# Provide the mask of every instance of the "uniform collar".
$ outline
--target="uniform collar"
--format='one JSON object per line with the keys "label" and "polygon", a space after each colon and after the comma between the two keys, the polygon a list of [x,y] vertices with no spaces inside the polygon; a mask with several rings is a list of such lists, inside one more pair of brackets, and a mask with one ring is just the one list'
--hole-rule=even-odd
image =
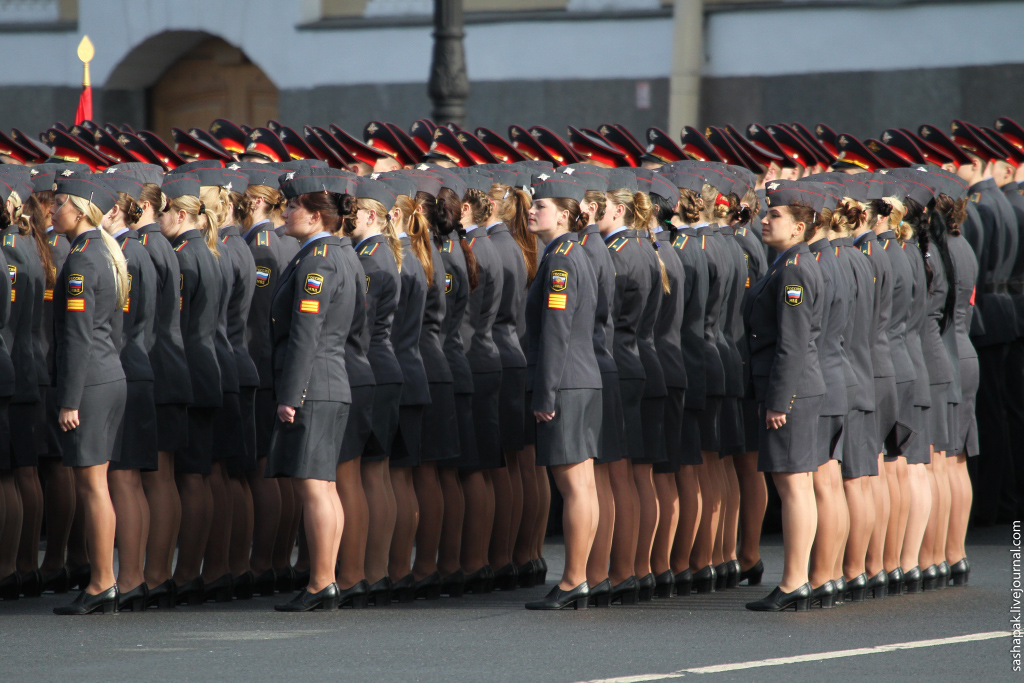
{"label": "uniform collar", "polygon": [[611,241],[615,236],[624,231],[628,230],[627,226],[621,226],[609,232],[604,238],[604,241],[607,243]]}
{"label": "uniform collar", "polygon": [[778,255],[772,265],[774,266],[779,263],[792,256],[801,253],[810,253],[809,245],[805,242],[800,242],[786,250]]}
{"label": "uniform collar", "polygon": [[567,241],[578,241],[577,235],[571,232],[567,232],[553,239],[545,248],[542,259],[546,257],[561,244]]}
{"label": "uniform collar", "polygon": [[188,240],[195,239],[202,239],[202,233],[197,229],[189,229],[178,234],[172,243],[172,245],[176,247]]}
{"label": "uniform collar", "polygon": [[990,190],[997,187],[994,178],[987,178],[974,184],[968,190],[969,193],[977,191]]}
{"label": "uniform collar", "polygon": [[88,230],[87,230],[78,235],[72,243],[70,248],[73,248],[82,242],[96,236],[92,233],[97,232],[98,228],[93,228]]}
{"label": "uniform collar", "polygon": [[154,222],[140,227],[136,228],[136,231],[140,234],[146,234],[155,232],[159,232],[159,224]]}
{"label": "uniform collar", "polygon": [[239,236],[240,234],[239,226],[234,224],[220,228],[219,233],[220,237],[231,236]]}
{"label": "uniform collar", "polygon": [[831,246],[830,242],[827,237],[823,237],[808,245],[810,252],[820,252],[828,250]]}
{"label": "uniform collar", "polygon": [[896,239],[895,232],[890,229],[876,235],[876,238],[880,240],[883,239],[888,240],[892,240]]}
{"label": "uniform collar", "polygon": [[300,250],[305,248],[312,243],[317,240],[323,239],[330,236],[330,233],[325,230],[310,237],[304,241],[300,248]]}
{"label": "uniform collar", "polygon": [[877,236],[873,231],[869,229],[864,233],[860,236],[854,239],[854,245],[858,246],[866,241],[872,241],[877,242]]}
{"label": "uniform collar", "polygon": [[129,232],[130,232],[129,228],[125,227],[116,233],[111,235],[115,240],[119,240],[123,236],[127,238]]}
{"label": "uniform collar", "polygon": [[383,234],[378,233],[365,238],[356,244],[355,245],[355,249],[358,250],[365,244],[375,242],[381,242],[385,239]]}

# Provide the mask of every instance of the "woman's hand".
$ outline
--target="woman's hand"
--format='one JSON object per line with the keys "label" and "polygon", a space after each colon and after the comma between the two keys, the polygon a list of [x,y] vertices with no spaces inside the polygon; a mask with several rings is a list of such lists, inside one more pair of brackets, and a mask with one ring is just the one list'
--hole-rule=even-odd
{"label": "woman's hand", "polygon": [[277,413],[279,420],[285,423],[293,423],[296,413],[296,409],[293,407],[281,404],[278,408]]}
{"label": "woman's hand", "polygon": [[59,414],[59,424],[62,430],[66,432],[77,428],[80,424],[79,415],[79,410],[62,407]]}
{"label": "woman's hand", "polygon": [[787,417],[786,413],[768,409],[766,412],[766,424],[768,429],[778,429],[786,424]]}
{"label": "woman's hand", "polygon": [[555,416],[555,412],[548,413],[539,411],[534,411],[535,418],[537,422],[548,422],[552,420]]}

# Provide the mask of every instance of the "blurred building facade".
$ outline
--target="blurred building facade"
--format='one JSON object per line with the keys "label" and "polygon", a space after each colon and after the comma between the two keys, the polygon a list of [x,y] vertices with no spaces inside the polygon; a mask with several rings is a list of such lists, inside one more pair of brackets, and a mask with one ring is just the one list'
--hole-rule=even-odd
{"label": "blurred building facade", "polygon": [[[562,133],[568,123],[592,127],[616,121],[639,133],[649,126],[669,127],[669,82],[675,49],[673,15],[684,4],[701,22],[699,106],[697,125],[781,121],[823,122],[858,136],[877,135],[882,128],[963,118],[988,122],[998,115],[1021,116],[1024,77],[1024,2],[951,0],[705,0],[694,14],[691,0],[465,0],[465,49],[471,86],[466,123],[504,133],[509,124],[544,125]],[[356,131],[372,118],[406,124],[431,113],[426,89],[432,44],[432,0],[0,0],[0,40],[7,68],[0,72],[0,126],[34,132],[56,120],[71,123],[80,89],[82,67],[74,52],[83,33],[97,46],[91,67],[96,119],[167,133],[170,127],[206,126],[218,116],[256,125],[272,117],[290,126],[335,124]]]}

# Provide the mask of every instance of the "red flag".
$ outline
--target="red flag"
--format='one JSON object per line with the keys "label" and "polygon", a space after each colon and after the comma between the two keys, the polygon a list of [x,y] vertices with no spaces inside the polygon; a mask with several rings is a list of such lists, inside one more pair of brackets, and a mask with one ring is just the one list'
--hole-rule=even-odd
{"label": "red flag", "polygon": [[93,111],[92,92],[91,85],[86,85],[83,89],[80,95],[79,103],[75,115],[75,125],[81,124],[83,121],[92,119]]}

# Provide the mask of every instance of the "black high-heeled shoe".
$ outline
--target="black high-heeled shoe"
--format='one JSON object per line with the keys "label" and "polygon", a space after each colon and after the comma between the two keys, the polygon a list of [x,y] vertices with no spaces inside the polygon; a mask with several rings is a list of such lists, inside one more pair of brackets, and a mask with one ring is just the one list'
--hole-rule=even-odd
{"label": "black high-heeled shoe", "polygon": [[390,605],[392,601],[392,583],[389,577],[386,576],[369,586],[367,595],[368,603],[372,604],[377,607],[385,607]]}
{"label": "black high-heeled shoe", "polygon": [[57,615],[85,615],[97,612],[108,614],[117,612],[119,594],[116,584],[98,595],[92,595],[82,590],[73,602],[67,605],[53,608],[53,613]]}
{"label": "black high-heeled shoe", "polygon": [[769,611],[773,612],[782,611],[791,606],[797,611],[808,611],[811,603],[811,588],[808,582],[797,589],[785,594],[778,586],[767,596],[761,600],[745,604],[746,609],[753,611]]}
{"label": "black high-heeled shoe", "polygon": [[338,599],[338,605],[339,609],[343,608],[347,606],[353,608],[366,608],[368,605],[368,597],[370,589],[368,582],[364,579],[355,584],[347,589],[339,590]]}
{"label": "black high-heeled shoe", "polygon": [[15,572],[10,575],[0,580],[0,600],[8,601],[19,600],[21,593],[21,579],[19,573]]}
{"label": "black high-heeled shoe", "polygon": [[588,600],[588,605],[599,608],[604,607],[610,607],[611,587],[611,582],[609,578],[606,578],[593,587],[589,589]]}
{"label": "black high-heeled shoe", "polygon": [[921,572],[923,591],[928,592],[937,590],[937,586],[939,579],[938,571],[936,565],[932,564]]}
{"label": "black high-heeled shoe", "polygon": [[675,587],[675,581],[671,570],[667,570],[656,577],[655,581],[654,596],[658,598],[668,598],[672,597]]}
{"label": "black high-heeled shoe", "polygon": [[230,602],[233,597],[233,578],[231,574],[224,574],[208,584],[203,583],[203,602],[212,602],[221,603]]}
{"label": "black high-heeled shoe", "polygon": [[494,575],[490,565],[486,565],[465,577],[464,592],[474,594],[488,593],[492,592]]}
{"label": "black high-heeled shoe", "polygon": [[514,563],[509,562],[494,572],[493,585],[495,590],[508,591],[513,591],[517,589],[518,585],[518,578],[517,569]]}
{"label": "black high-heeled shoe", "polygon": [[463,597],[464,593],[466,577],[463,570],[459,569],[441,579],[441,594],[446,595],[450,597],[457,598]]}
{"label": "black high-heeled shoe", "polygon": [[546,575],[548,570],[548,566],[546,561],[542,556],[536,560],[538,569],[537,574],[536,585],[545,585],[546,581]]}
{"label": "black high-heeled shoe", "polygon": [[67,593],[70,589],[70,573],[65,565],[54,574],[42,577],[41,592],[52,592],[55,594],[62,594]]}
{"label": "black high-heeled shoe", "polygon": [[333,582],[317,593],[311,593],[305,588],[294,598],[287,603],[275,606],[275,611],[288,612],[302,612],[311,611],[316,609],[333,610],[338,608],[339,598],[339,590],[337,584]]}
{"label": "black high-heeled shoe", "polygon": [[415,579],[411,573],[402,577],[397,581],[393,581],[391,589],[392,597],[392,602],[405,603],[410,603],[415,601]]}
{"label": "black high-heeled shoe", "polygon": [[187,604],[189,606],[198,606],[203,604],[205,600],[204,589],[204,584],[201,577],[197,577],[183,584],[175,586],[175,600],[177,605]]}
{"label": "black high-heeled shoe", "polygon": [[904,577],[901,567],[897,567],[887,574],[888,587],[887,590],[887,596],[898,596],[902,594]]}
{"label": "black high-heeled shoe", "polygon": [[949,587],[949,584],[951,573],[950,567],[947,561],[943,560],[943,562],[937,565],[938,579],[937,587],[939,590],[943,590]]}
{"label": "black high-heeled shoe", "polygon": [[69,569],[69,589],[73,589],[84,590],[91,582],[91,564],[86,563],[74,569]]}
{"label": "black high-heeled shoe", "polygon": [[275,595],[276,583],[276,574],[275,570],[271,568],[266,570],[255,578],[253,589],[254,593],[264,597],[269,597]]}
{"label": "black high-heeled shoe", "polygon": [[290,593],[295,591],[295,569],[290,565],[282,569],[275,569],[275,587],[278,593]]}
{"label": "black high-heeled shoe", "polygon": [[639,599],[639,584],[635,576],[631,576],[619,584],[612,586],[609,600],[612,605],[618,602],[622,605],[634,605],[638,603]]}
{"label": "black high-heeled shoe", "polygon": [[681,572],[674,575],[674,580],[675,596],[687,596],[691,595],[693,575],[690,569],[686,568]]}
{"label": "black high-heeled shoe", "polygon": [[870,578],[866,586],[866,591],[871,594],[874,599],[882,599],[887,596],[888,580],[888,576],[883,569],[874,576]]}
{"label": "black high-heeled shoe", "polygon": [[950,566],[950,576],[953,586],[965,586],[969,584],[970,566],[968,561],[966,556],[954,564]]}
{"label": "black high-heeled shoe", "polygon": [[760,558],[757,563],[751,567],[745,570],[740,570],[737,581],[737,584],[745,580],[748,582],[747,586],[755,586],[760,585],[764,571],[764,566],[763,562]]}
{"label": "black high-heeled shoe", "polygon": [[293,584],[294,590],[303,590],[308,586],[311,575],[311,569],[307,569],[302,571],[297,570],[293,570]]}
{"label": "black high-heeled shoe", "polygon": [[715,566],[715,591],[720,592],[725,590],[728,582],[728,561]]}
{"label": "black high-heeled shoe", "polygon": [[653,599],[657,582],[653,572],[651,572],[638,580],[638,588],[639,586],[638,598],[640,602],[645,602],[650,601]]}
{"label": "black high-heeled shoe", "polygon": [[173,609],[176,605],[176,585],[172,579],[168,580],[151,589],[148,589],[145,605],[146,608],[152,607],[156,607],[160,609]]}
{"label": "black high-heeled shoe", "polygon": [[728,568],[726,587],[727,589],[732,588],[737,588],[739,584],[740,565],[738,560],[731,560],[727,562]]}
{"label": "black high-heeled shoe", "polygon": [[415,582],[414,590],[414,599],[439,600],[442,592],[440,574],[436,571],[431,574]]}
{"label": "black high-heeled shoe", "polygon": [[25,597],[40,597],[42,592],[42,578],[40,570],[36,569],[21,575],[21,595]]}
{"label": "black high-heeled shoe", "polygon": [[820,586],[812,590],[810,597],[810,606],[812,607],[817,603],[821,609],[830,609],[835,607],[837,590],[834,581],[830,580]]}
{"label": "black high-heeled shoe", "polygon": [[536,585],[537,567],[533,559],[517,567],[518,583],[519,588],[529,588]]}
{"label": "black high-heeled shoe", "polygon": [[863,602],[866,598],[868,578],[865,572],[852,579],[847,581],[844,591],[844,599],[852,602]]}
{"label": "black high-heeled shoe", "polygon": [[570,607],[577,610],[587,609],[589,586],[586,581],[568,591],[563,591],[557,584],[544,599],[526,603],[525,608],[529,610],[558,610]]}
{"label": "black high-heeled shoe", "polygon": [[714,566],[709,564],[692,575],[692,590],[698,594],[715,592],[716,580],[716,571]]}
{"label": "black high-heeled shoe", "polygon": [[255,575],[250,569],[234,579],[233,584],[233,594],[235,599],[240,600],[248,600],[254,598],[254,593]]}
{"label": "black high-heeled shoe", "polygon": [[125,611],[140,612],[145,610],[148,594],[147,585],[143,582],[130,591],[119,594],[117,607],[118,611]]}
{"label": "black high-heeled shoe", "polygon": [[914,594],[921,593],[923,581],[922,574],[918,566],[914,566],[911,570],[904,572],[904,592],[907,594]]}

